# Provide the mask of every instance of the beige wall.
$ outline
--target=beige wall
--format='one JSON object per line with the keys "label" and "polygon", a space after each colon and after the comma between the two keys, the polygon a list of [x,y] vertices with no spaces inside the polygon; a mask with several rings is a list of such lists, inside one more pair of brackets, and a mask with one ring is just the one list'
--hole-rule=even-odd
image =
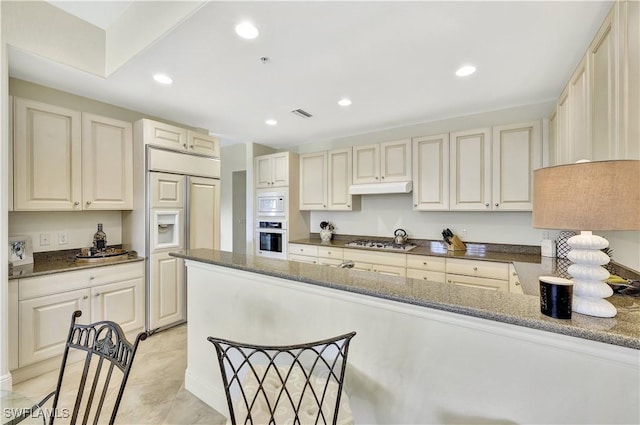
{"label": "beige wall", "polygon": [[[233,246],[234,214],[239,214],[242,212],[232,211],[233,200],[232,183],[232,173],[236,171],[247,170],[246,151],[246,146],[243,144],[235,144],[233,145],[225,146],[221,148],[221,180],[220,225],[221,230],[220,247],[221,250],[232,251]],[[247,219],[251,216],[244,211]]]}

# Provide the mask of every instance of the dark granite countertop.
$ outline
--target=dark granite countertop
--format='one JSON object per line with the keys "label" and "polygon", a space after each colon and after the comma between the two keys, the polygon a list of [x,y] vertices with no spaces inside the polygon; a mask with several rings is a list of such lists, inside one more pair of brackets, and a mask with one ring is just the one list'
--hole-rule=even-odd
{"label": "dark granite countertop", "polygon": [[[176,252],[169,255],[190,260],[232,268],[375,297],[526,327],[640,350],[640,299],[616,295],[608,299],[618,308],[618,315],[613,318],[597,318],[574,313],[571,320],[554,319],[540,314],[539,296],[496,292],[441,283],[427,282],[413,279],[283,260],[273,259],[215,250],[199,249]],[[531,280],[540,268],[540,264],[514,261],[521,280],[525,274]]]}
{"label": "dark granite countertop", "polygon": [[360,249],[378,252],[396,252],[417,255],[442,256],[449,258],[458,258],[489,261],[506,262],[510,263],[515,261],[529,263],[541,263],[541,258],[539,251],[539,247],[535,247],[518,245],[494,245],[474,243],[467,243],[467,251],[447,251],[446,247],[442,241],[425,241],[411,240],[410,243],[415,243],[419,245],[415,248],[408,251],[391,251],[359,247],[347,246],[345,244],[358,237],[351,237],[349,238],[333,239],[328,242],[323,242],[318,238],[309,238],[290,241],[288,243],[346,248],[349,249]]}
{"label": "dark granite countertop", "polygon": [[76,249],[72,250],[54,251],[41,253],[34,253],[34,264],[13,267],[9,274],[9,280],[32,277],[51,274],[113,265],[134,262],[143,261],[144,257],[139,257],[135,251],[130,252],[126,257],[94,262],[83,262],[75,260],[75,256],[80,250]]}

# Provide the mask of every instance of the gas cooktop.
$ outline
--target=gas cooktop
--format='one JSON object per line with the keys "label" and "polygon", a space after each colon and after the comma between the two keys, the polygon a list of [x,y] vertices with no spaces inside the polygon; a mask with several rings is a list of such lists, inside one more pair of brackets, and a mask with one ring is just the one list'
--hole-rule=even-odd
{"label": "gas cooktop", "polygon": [[368,248],[380,250],[403,251],[409,251],[417,246],[414,244],[394,244],[393,242],[376,240],[356,240],[346,243],[345,246],[354,247],[364,248]]}

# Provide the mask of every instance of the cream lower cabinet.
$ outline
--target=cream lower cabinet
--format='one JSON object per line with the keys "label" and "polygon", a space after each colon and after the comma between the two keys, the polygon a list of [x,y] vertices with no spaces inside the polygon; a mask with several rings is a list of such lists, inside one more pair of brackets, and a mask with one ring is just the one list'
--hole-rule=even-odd
{"label": "cream lower cabinet", "polygon": [[513,264],[509,264],[509,292],[512,293],[522,294],[524,293],[518,276],[514,266]]}
{"label": "cream lower cabinet", "polygon": [[337,266],[343,262],[344,254],[344,249],[336,247],[318,246],[318,264],[325,265],[333,266]]}
{"label": "cream lower cabinet", "polygon": [[506,263],[501,263],[486,261],[480,261],[461,259],[446,259],[446,282],[462,286],[476,287],[491,290],[509,292],[509,265]]}
{"label": "cream lower cabinet", "polygon": [[296,244],[288,244],[288,259],[292,261],[302,262],[312,264],[317,264],[318,260],[318,247],[314,245]]}
{"label": "cream lower cabinet", "polygon": [[446,259],[443,257],[437,257],[417,255],[407,254],[406,262],[406,276],[410,278],[445,283]]}
{"label": "cream lower cabinet", "polygon": [[151,266],[149,301],[149,329],[154,330],[181,321],[186,320],[186,309],[184,269],[184,262],[181,258],[171,257],[167,251],[166,253],[151,254]]}
{"label": "cream lower cabinet", "polygon": [[353,269],[374,272],[382,274],[401,276],[406,276],[406,255],[400,253],[378,252],[363,250],[343,249],[343,257],[344,261],[352,260],[355,263]]}
{"label": "cream lower cabinet", "polygon": [[10,336],[10,345],[19,347],[17,351],[11,349],[9,362],[12,368],[22,368],[61,354],[67,338],[72,313],[77,310],[84,312],[77,322],[85,323],[107,320],[115,321],[127,332],[141,331],[144,326],[144,262],[136,262],[55,274],[11,281],[11,303],[17,303],[17,315],[13,315],[9,318]]}

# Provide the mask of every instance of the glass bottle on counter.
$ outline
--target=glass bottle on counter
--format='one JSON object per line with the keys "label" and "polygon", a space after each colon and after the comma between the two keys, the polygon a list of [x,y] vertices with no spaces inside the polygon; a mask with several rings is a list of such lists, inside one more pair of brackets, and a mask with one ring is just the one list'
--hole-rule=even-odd
{"label": "glass bottle on counter", "polygon": [[107,240],[105,232],[103,231],[103,227],[102,223],[98,223],[97,228],[97,232],[94,234],[93,239],[93,246],[95,250],[99,252],[105,250],[107,245]]}

